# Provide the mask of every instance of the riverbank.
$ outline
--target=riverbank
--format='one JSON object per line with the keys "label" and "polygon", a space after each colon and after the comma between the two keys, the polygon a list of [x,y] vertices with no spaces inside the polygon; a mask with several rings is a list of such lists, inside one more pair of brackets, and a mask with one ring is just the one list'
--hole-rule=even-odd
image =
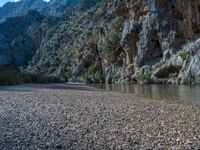
{"label": "riverbank", "polygon": [[174,103],[168,103],[161,101],[140,98],[130,94],[125,94],[114,92],[107,92],[99,90],[80,84],[53,84],[37,85],[32,84],[28,85],[20,85],[16,86],[0,87],[0,149],[77,149],[200,149],[200,111],[199,106],[189,105]]}
{"label": "riverbank", "polygon": [[0,65],[0,86],[5,85],[3,86],[9,85],[26,84],[35,83],[39,84],[56,83],[63,83],[65,82],[64,79],[62,79],[56,76],[50,76],[39,74],[30,73],[22,69],[21,69],[14,65]]}

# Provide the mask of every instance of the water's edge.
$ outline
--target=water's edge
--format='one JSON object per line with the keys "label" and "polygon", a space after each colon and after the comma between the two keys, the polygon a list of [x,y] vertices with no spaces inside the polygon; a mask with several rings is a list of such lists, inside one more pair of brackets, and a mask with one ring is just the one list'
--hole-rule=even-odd
{"label": "water's edge", "polygon": [[170,85],[150,84],[145,85],[133,84],[93,84],[89,86],[91,86],[96,88],[101,89],[108,91],[114,91],[131,94],[134,94],[141,97],[147,97],[153,99],[168,101],[181,101],[188,104],[196,104],[200,105],[200,86],[196,86],[178,85]]}

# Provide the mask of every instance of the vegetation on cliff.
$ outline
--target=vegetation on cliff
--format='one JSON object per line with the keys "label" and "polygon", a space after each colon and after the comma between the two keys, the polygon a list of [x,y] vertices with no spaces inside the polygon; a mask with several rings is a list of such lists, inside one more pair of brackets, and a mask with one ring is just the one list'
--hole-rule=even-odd
{"label": "vegetation on cliff", "polygon": [[[157,3],[153,0],[149,4],[146,0],[137,1],[133,0],[129,1],[93,1],[89,0],[77,2],[68,5],[65,0],[57,3],[53,0],[48,4],[52,11],[47,13],[31,11],[25,16],[11,18],[0,24],[0,64],[14,64],[25,67],[25,70],[31,74],[38,74],[46,76],[54,76],[67,81],[96,82],[119,83],[138,83],[148,77],[148,83],[163,83],[194,84],[198,83],[198,72],[186,70],[189,68],[195,68],[191,62],[195,57],[198,57],[199,45],[198,38],[200,34],[197,28],[200,24],[198,7],[200,2],[196,0],[192,1],[185,0],[184,6],[177,2],[175,4],[166,0]],[[54,11],[55,9],[55,15],[50,14]],[[190,13],[191,17],[187,17]],[[11,32],[11,35],[6,34]]]}

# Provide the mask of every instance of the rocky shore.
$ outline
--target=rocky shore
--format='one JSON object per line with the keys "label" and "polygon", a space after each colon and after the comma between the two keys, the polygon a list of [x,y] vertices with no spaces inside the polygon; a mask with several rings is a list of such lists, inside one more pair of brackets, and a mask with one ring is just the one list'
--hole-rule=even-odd
{"label": "rocky shore", "polygon": [[32,149],[142,149],[140,150],[151,149],[188,149],[200,150],[200,111],[199,106],[172,103],[168,103],[156,100],[142,99],[133,95],[111,92],[107,92],[91,88],[84,85],[74,84],[48,84],[44,85],[21,85],[9,87],[0,87],[0,150],[12,150],[21,149],[19,150]]}

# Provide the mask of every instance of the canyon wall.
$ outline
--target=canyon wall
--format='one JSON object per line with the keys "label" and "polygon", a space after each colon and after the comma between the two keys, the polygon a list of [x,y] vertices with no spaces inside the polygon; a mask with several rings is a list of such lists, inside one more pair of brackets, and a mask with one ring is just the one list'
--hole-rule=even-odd
{"label": "canyon wall", "polygon": [[[126,18],[123,33],[121,44],[126,53],[126,66],[134,65],[134,71],[137,73],[138,70],[140,71],[140,75],[146,76],[147,74],[151,75],[153,71],[159,72],[155,65],[157,64],[161,67],[167,63],[170,63],[166,59],[166,55],[171,55],[170,58],[180,52],[186,44],[198,38],[200,33],[200,1],[196,0],[129,0],[125,1],[121,1],[120,5],[116,10],[117,14]],[[172,67],[165,67],[165,69],[160,69],[161,73],[157,73],[157,78],[163,78],[163,82],[168,79],[170,74],[178,74],[181,68],[181,65],[177,67],[172,65]],[[189,54],[192,53],[197,53],[196,52],[184,52]],[[132,77],[137,78],[137,74]],[[169,61],[172,60],[168,57]],[[183,62],[186,60],[182,60]]]}
{"label": "canyon wall", "polygon": [[[200,34],[200,0],[108,0],[104,0],[93,3],[92,0],[73,3],[73,9],[63,7],[67,1],[56,1],[55,5],[51,5],[54,1],[48,4],[51,8],[51,14],[54,9],[57,13],[62,13],[56,10],[61,7],[64,9],[61,17],[49,16],[44,15],[38,26],[38,32],[41,36],[36,47],[27,62],[28,66],[25,67],[28,72],[33,72],[41,74],[52,75],[58,76],[67,80],[74,81],[92,83],[102,82],[111,83],[166,83],[189,84],[199,84],[200,80],[199,65],[200,67],[199,54],[200,46],[199,42]],[[26,36],[31,35],[33,30],[24,30]],[[12,48],[14,54],[15,48],[12,44],[7,43],[8,47]],[[3,42],[5,35],[2,35],[0,41],[1,46]],[[26,48],[25,52],[28,53],[27,46],[21,46],[22,50]],[[0,27],[7,23],[6,20]],[[33,25],[28,25],[27,29]],[[25,37],[24,41],[29,41]],[[36,42],[35,37],[32,42]],[[1,52],[7,50],[0,49]],[[5,61],[5,57],[0,59]],[[15,20],[16,16],[11,19]]]}

